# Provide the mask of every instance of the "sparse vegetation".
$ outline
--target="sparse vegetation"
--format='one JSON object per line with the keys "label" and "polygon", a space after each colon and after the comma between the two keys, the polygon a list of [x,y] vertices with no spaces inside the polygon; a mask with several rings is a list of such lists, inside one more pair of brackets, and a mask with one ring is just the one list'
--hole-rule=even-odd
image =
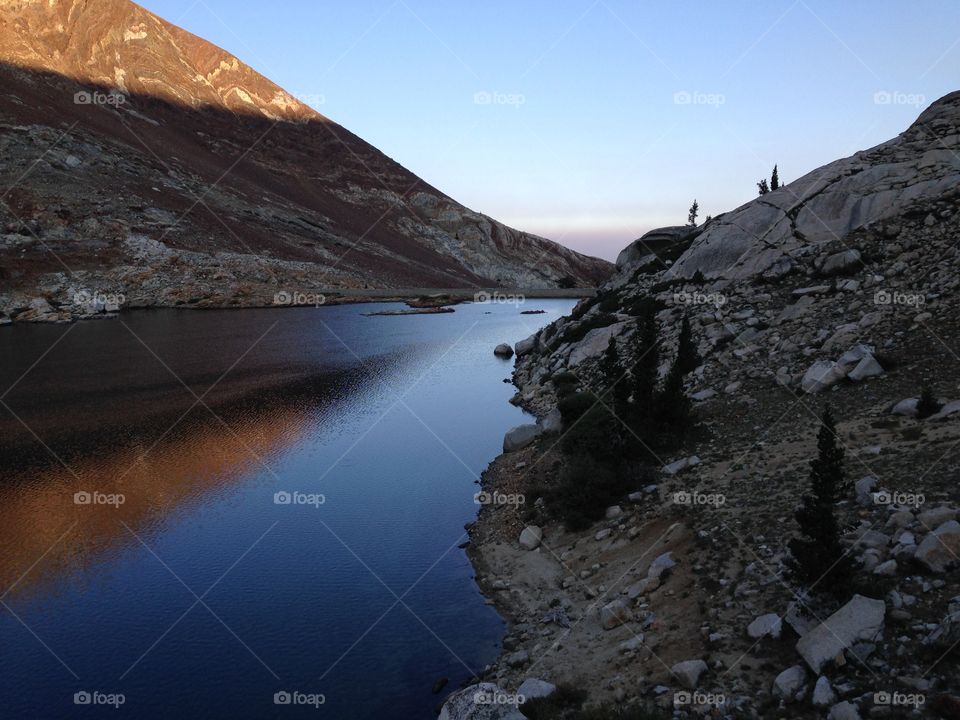
{"label": "sparse vegetation", "polygon": [[917,418],[924,419],[933,415],[940,411],[941,405],[934,394],[931,386],[923,386],[917,406]]}

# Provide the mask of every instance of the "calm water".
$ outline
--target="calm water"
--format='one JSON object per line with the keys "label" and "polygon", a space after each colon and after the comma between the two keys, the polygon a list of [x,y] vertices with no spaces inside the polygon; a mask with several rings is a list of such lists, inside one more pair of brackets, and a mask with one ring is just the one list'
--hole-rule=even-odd
{"label": "calm water", "polygon": [[[194,717],[217,718],[432,718],[440,697],[430,691],[437,678],[448,677],[452,689],[496,656],[503,624],[480,596],[463,550],[463,525],[475,516],[476,476],[499,451],[504,430],[524,420],[522,412],[507,402],[513,387],[502,382],[513,364],[493,357],[495,343],[517,341],[570,309],[572,300],[528,302],[548,314],[523,316],[513,305],[460,305],[452,315],[365,318],[362,313],[392,305],[233,311],[144,311],[103,322],[0,328],[0,424],[0,705],[6,718],[61,718],[116,713],[141,718]],[[76,706],[75,692],[123,693],[122,708]],[[324,695],[321,707],[274,705],[275,692]],[[276,493],[291,493],[293,503],[276,503]]]}

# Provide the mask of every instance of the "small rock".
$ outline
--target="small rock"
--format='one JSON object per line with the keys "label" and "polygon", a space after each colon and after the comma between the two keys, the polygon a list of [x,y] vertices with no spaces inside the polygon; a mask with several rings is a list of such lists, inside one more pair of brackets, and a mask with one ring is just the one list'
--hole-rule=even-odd
{"label": "small rock", "polygon": [[519,544],[525,549],[530,550],[534,550],[541,544],[542,538],[542,529],[538,526],[531,525],[524,528],[519,537]]}
{"label": "small rock", "polygon": [[780,617],[773,613],[760,616],[750,623],[747,629],[748,636],[754,639],[758,639],[768,636],[777,639],[780,637],[782,629],[782,622]]}
{"label": "small rock", "polygon": [[795,699],[806,681],[806,672],[801,665],[794,665],[781,672],[774,680],[773,691],[776,695],[789,701]]}
{"label": "small rock", "polygon": [[707,671],[708,667],[706,663],[702,660],[688,660],[675,664],[671,669],[672,673],[676,676],[681,685],[690,690],[696,689],[703,673]]}

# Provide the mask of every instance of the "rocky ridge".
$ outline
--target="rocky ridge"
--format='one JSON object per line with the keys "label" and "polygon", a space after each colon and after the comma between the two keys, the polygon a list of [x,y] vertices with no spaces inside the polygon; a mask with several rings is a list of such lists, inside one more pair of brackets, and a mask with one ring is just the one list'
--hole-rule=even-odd
{"label": "rocky ridge", "polygon": [[[955,660],[960,636],[960,533],[956,476],[960,463],[960,323],[954,310],[960,285],[960,187],[960,93],[935,102],[900,138],[821,169],[717,219],[694,234],[675,262],[635,257],[620,263],[618,274],[570,315],[516,345],[515,401],[541,417],[539,433],[528,444],[498,458],[481,478],[487,498],[527,497],[529,503],[486,502],[470,531],[479,584],[510,622],[502,658],[482,676],[509,694],[530,678],[587,689],[592,701],[647,702],[661,706],[665,716],[854,718],[920,716],[958,717],[960,678]],[[547,426],[557,404],[551,377],[571,369],[586,389],[599,374],[598,361],[611,336],[626,354],[641,300],[657,300],[664,358],[673,355],[682,315],[690,319],[703,363],[689,376],[688,387],[700,425],[679,457],[665,457],[656,476],[636,478],[636,490],[608,510],[606,519],[582,533],[567,532],[538,498],[555,482],[561,461],[556,428]],[[839,511],[860,594],[843,604],[802,591],[786,573],[787,541],[796,531],[792,513],[806,486],[820,412],[826,403],[832,407],[851,485]],[[917,418],[920,387],[931,386],[942,408],[930,418]],[[822,191],[803,201],[813,186]]]}
{"label": "rocky ridge", "polygon": [[0,205],[0,320],[66,320],[102,312],[106,306],[254,306],[271,304],[278,293],[313,295],[326,289],[511,287],[520,288],[593,287],[610,275],[612,265],[504,225],[449,198],[352,133],[309,107],[225,51],[167,22],[127,0],[1,0],[0,9],[0,180],[5,188]]}

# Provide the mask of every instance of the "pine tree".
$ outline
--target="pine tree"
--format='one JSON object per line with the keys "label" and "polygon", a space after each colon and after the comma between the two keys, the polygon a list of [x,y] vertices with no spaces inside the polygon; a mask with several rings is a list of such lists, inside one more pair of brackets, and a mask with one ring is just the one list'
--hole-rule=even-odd
{"label": "pine tree", "polygon": [[940,404],[929,386],[923,386],[917,406],[917,418],[924,419],[937,413],[941,408]]}
{"label": "pine tree", "polygon": [[655,310],[647,307],[639,319],[633,345],[635,363],[632,369],[632,388],[633,408],[632,415],[638,420],[649,416],[652,410],[658,379],[659,362],[658,331]]}
{"label": "pine tree", "polygon": [[697,223],[697,219],[699,208],[699,204],[695,198],[692,205],[689,210],[688,215],[688,225],[696,227]]}
{"label": "pine tree", "polygon": [[757,183],[758,190],[760,196],[767,194],[770,191],[768,183],[766,179],[763,179]]}
{"label": "pine tree", "polygon": [[678,343],[677,361],[680,371],[684,374],[691,372],[699,366],[701,359],[699,355],[695,344],[693,340],[691,326],[686,315],[682,319]]}
{"label": "pine tree", "polygon": [[788,565],[794,577],[805,585],[837,594],[845,592],[851,569],[850,560],[845,556],[840,540],[840,531],[836,513],[836,505],[845,490],[845,477],[843,465],[844,451],[837,441],[835,424],[829,408],[824,411],[818,436],[818,457],[810,462],[810,493],[804,496],[795,517],[800,529],[800,537],[793,538],[788,544],[791,555]]}
{"label": "pine tree", "polygon": [[779,178],[778,173],[778,168],[776,164],[775,165],[772,172],[770,183],[770,190],[773,191],[777,190],[780,186]]}
{"label": "pine tree", "polygon": [[684,372],[678,355],[675,359],[666,377],[662,388],[656,398],[656,417],[658,421],[658,430],[663,443],[669,446],[681,442],[690,426],[692,418],[691,403],[684,390]]}

